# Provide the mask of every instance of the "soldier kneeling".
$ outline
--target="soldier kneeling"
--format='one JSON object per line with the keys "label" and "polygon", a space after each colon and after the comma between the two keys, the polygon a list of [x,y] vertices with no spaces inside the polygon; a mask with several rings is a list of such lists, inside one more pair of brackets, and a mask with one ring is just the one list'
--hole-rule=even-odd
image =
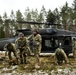
{"label": "soldier kneeling", "polygon": [[57,48],[55,52],[55,56],[56,62],[59,66],[60,65],[63,63],[64,60],[66,64],[67,62],[68,64],[68,58],[66,54],[63,49],[59,48]]}
{"label": "soldier kneeling", "polygon": [[[15,45],[14,43],[9,43],[4,46],[4,50],[7,50],[8,51],[8,55],[9,59],[10,59],[9,64],[18,64],[18,57]],[[13,53],[15,57],[16,58],[12,58],[12,51]]]}

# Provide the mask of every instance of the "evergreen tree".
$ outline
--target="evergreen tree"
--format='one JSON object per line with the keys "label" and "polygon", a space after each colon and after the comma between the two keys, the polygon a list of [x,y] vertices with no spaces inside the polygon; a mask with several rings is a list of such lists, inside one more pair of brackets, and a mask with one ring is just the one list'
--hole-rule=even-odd
{"label": "evergreen tree", "polygon": [[42,14],[42,18],[43,22],[46,22],[46,18],[47,14],[46,10],[44,6],[42,6],[42,8],[40,12]]}
{"label": "evergreen tree", "polygon": [[[46,10],[44,6],[42,6],[42,8],[38,16],[38,21],[42,22],[46,22],[46,18],[47,14]],[[48,26],[43,25],[39,26],[43,28],[47,27]]]}
{"label": "evergreen tree", "polygon": [[55,23],[56,19],[55,15],[50,11],[52,10],[49,10],[47,16],[47,20],[46,18],[47,22],[51,22],[52,24]]}
{"label": "evergreen tree", "polygon": [[74,11],[76,11],[76,0],[74,0],[72,4]]}
{"label": "evergreen tree", "polygon": [[[23,21],[23,16],[20,10],[16,11],[16,21]],[[18,29],[22,29],[22,24],[16,24],[18,25]]]}
{"label": "evergreen tree", "polygon": [[[41,22],[42,24],[43,20],[43,14],[41,13],[38,14],[37,22]],[[42,28],[43,25],[39,25],[39,28]]]}
{"label": "evergreen tree", "polygon": [[18,29],[16,24],[15,21],[15,15],[13,10],[12,9],[10,16],[10,35],[13,36],[15,34],[16,30],[17,29]]}
{"label": "evergreen tree", "polygon": [[[27,10],[26,8],[24,15],[25,16],[24,19],[26,21],[31,21],[31,13],[29,8],[27,6]],[[25,25],[24,23],[24,27],[27,28],[31,28],[30,24]]]}
{"label": "evergreen tree", "polygon": [[[33,10],[32,8],[31,14],[31,18],[33,22],[38,22],[38,10],[37,9]],[[34,25],[35,28],[39,28],[39,26],[38,25]]]}
{"label": "evergreen tree", "polygon": [[31,15],[32,21],[33,21],[37,22],[38,14],[38,13],[37,9],[33,10],[32,8]]}
{"label": "evergreen tree", "polygon": [[4,30],[3,27],[4,29],[2,17],[0,15],[0,38],[3,38],[4,36]]}
{"label": "evergreen tree", "polygon": [[9,33],[9,21],[6,11],[3,16],[4,21],[4,25],[5,37],[9,37],[10,36]]}
{"label": "evergreen tree", "polygon": [[62,9],[61,7],[61,12],[60,12],[62,20],[63,27],[65,30],[68,29],[68,17],[69,19],[68,15],[69,17],[68,13],[69,7],[68,8],[68,3],[66,1],[65,5],[63,5]]}
{"label": "evergreen tree", "polygon": [[[60,24],[61,23],[60,18],[60,13],[57,8],[54,10],[54,14],[56,18],[56,23],[59,24]],[[61,26],[57,25],[57,28],[61,28],[59,27]]]}
{"label": "evergreen tree", "polygon": [[72,12],[73,24],[74,25],[73,30],[76,31],[76,0],[74,0],[72,4]]}

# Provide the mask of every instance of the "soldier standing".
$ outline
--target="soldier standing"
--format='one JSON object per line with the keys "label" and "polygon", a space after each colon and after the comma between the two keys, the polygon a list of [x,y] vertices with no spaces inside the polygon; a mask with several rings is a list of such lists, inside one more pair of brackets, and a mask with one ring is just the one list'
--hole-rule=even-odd
{"label": "soldier standing", "polygon": [[68,58],[66,54],[63,49],[59,48],[57,48],[55,52],[55,56],[56,62],[58,65],[61,65],[63,62],[64,59],[65,63],[68,63]]}
{"label": "soldier standing", "polygon": [[33,51],[38,63],[40,63],[40,61],[39,56],[41,51],[41,47],[42,39],[40,34],[39,34],[37,29],[35,29],[33,30],[33,34],[32,34],[28,37],[29,41],[31,38],[33,41],[32,40],[33,47]]}
{"label": "soldier standing", "polygon": [[30,55],[30,49],[28,45],[28,41],[26,37],[25,37],[23,33],[19,33],[19,37],[17,38],[15,44],[16,42],[17,49],[21,50],[20,51],[20,62],[21,64],[25,63],[26,65],[26,56],[28,51]]}
{"label": "soldier standing", "polygon": [[74,38],[72,42],[72,46],[73,56],[76,60],[76,39]]}
{"label": "soldier standing", "polygon": [[15,57],[16,57],[17,63],[18,65],[18,57],[15,44],[13,43],[9,43],[4,46],[4,50],[7,50],[8,52],[8,56],[10,60],[11,63],[12,60],[12,53],[11,55],[12,51]]}

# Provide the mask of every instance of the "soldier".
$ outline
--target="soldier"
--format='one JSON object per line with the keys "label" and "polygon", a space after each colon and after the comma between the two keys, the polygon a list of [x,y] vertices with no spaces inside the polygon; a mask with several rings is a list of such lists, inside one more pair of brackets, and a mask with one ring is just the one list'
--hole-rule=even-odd
{"label": "soldier", "polygon": [[59,48],[57,48],[55,52],[55,56],[56,62],[58,65],[61,65],[63,62],[64,59],[65,63],[68,63],[68,58],[66,54],[63,49]]}
{"label": "soldier", "polygon": [[26,65],[26,56],[28,51],[30,55],[30,49],[28,45],[28,41],[26,37],[25,37],[23,33],[19,33],[19,37],[17,38],[15,44],[16,42],[17,49],[21,50],[20,51],[20,62],[21,64],[25,63]]}
{"label": "soldier", "polygon": [[40,34],[39,34],[37,29],[35,29],[33,30],[33,34],[32,34],[28,37],[29,41],[31,38],[33,41],[32,40],[33,47],[33,51],[38,63],[40,63],[40,61],[39,56],[41,51],[41,47],[42,39]]}
{"label": "soldier", "polygon": [[[10,60],[11,62],[12,60],[12,54],[10,53],[14,52],[13,53],[16,58],[17,63],[18,65],[18,57],[15,44],[13,43],[9,43],[4,46],[4,50],[7,50],[8,52],[8,56]],[[16,63],[15,62],[15,64],[16,64]]]}
{"label": "soldier", "polygon": [[74,38],[73,37],[72,46],[73,56],[76,60],[76,39]]}

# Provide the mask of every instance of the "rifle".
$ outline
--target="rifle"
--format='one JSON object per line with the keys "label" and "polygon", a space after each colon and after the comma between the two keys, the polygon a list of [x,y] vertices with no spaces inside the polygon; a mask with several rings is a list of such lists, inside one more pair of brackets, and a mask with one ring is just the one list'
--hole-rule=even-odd
{"label": "rifle", "polygon": [[37,47],[38,46],[34,40],[32,38],[29,43],[30,47],[32,44],[32,46]]}

